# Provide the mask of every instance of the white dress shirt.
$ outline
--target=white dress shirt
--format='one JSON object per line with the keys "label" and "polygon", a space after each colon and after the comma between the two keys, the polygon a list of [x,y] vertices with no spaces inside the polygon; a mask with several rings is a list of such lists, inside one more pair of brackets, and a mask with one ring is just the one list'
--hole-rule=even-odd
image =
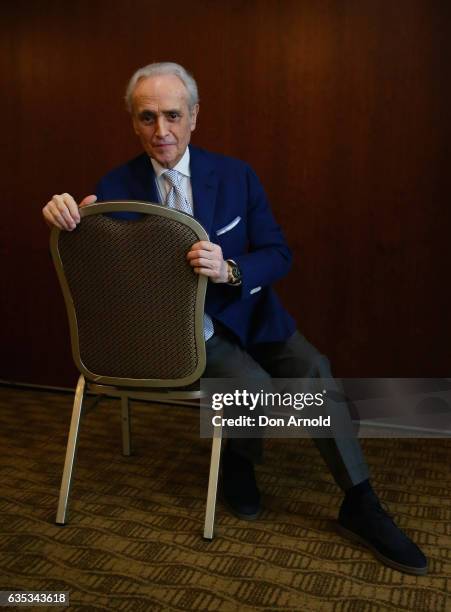
{"label": "white dress shirt", "polygon": [[[184,192],[190,208],[190,214],[193,215],[193,199],[190,175],[190,157],[189,148],[187,147],[184,154],[178,163],[172,169],[178,171],[182,176],[180,187]],[[150,158],[154,170],[157,189],[159,195],[160,203],[164,204],[171,186],[168,181],[164,179],[164,173],[167,169],[159,164],[156,160]],[[210,317],[205,312],[204,317],[204,337],[207,341],[214,333],[214,326]]]}
{"label": "white dress shirt", "polygon": [[[173,169],[179,172],[182,176],[180,187],[184,192],[191,209],[190,214],[193,214],[193,199],[190,175],[190,155],[189,148],[187,147],[183,156]],[[156,160],[150,158],[154,170],[157,189],[161,203],[165,204],[167,195],[171,187],[168,181],[164,178],[163,174],[167,169],[159,164]]]}

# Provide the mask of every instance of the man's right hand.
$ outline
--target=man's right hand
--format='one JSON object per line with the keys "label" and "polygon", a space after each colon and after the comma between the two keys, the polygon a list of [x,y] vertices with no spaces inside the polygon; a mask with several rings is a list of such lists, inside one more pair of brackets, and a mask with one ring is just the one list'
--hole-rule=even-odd
{"label": "man's right hand", "polygon": [[80,221],[79,208],[94,203],[97,199],[97,195],[92,195],[86,196],[81,202],[79,207],[71,195],[67,193],[59,195],[54,195],[42,210],[43,218],[50,227],[55,226],[60,229],[69,231],[73,230]]}

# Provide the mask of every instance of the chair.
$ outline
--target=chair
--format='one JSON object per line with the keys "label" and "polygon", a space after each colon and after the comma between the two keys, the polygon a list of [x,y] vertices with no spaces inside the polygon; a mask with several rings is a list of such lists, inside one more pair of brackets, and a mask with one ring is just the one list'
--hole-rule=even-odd
{"label": "chair", "polygon": [[[69,320],[73,358],[80,373],[75,395],[56,519],[56,524],[65,525],[84,399],[86,392],[121,398],[123,455],[131,455],[129,399],[182,403],[200,398],[201,392],[194,386],[204,371],[206,362],[203,328],[203,314],[207,281],[205,277],[194,274],[186,259],[186,254],[196,241],[209,239],[203,227],[189,215],[156,204],[131,201],[117,201],[94,204],[80,209],[81,224],[71,232],[52,229],[50,241],[51,252],[64,297]],[[213,535],[221,443],[221,429],[215,428],[213,436],[204,530],[204,537],[211,540]],[[107,215],[120,212],[137,213],[130,219]]]}

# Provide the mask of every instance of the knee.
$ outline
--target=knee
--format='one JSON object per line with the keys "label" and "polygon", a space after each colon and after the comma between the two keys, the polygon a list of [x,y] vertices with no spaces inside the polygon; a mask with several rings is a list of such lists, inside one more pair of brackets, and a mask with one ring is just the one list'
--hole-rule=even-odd
{"label": "knee", "polygon": [[317,352],[314,356],[311,362],[310,373],[310,377],[332,378],[331,367],[330,362],[327,356]]}
{"label": "knee", "polygon": [[290,359],[287,369],[292,372],[292,375],[302,378],[315,378],[319,377],[328,378],[332,376],[330,363],[328,357],[320,352],[320,351],[297,331],[287,343],[289,350],[288,354]]}

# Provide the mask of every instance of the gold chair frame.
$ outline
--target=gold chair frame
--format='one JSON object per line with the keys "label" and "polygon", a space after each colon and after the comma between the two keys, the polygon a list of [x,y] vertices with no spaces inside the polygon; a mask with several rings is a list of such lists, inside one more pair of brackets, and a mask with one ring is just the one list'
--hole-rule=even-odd
{"label": "gold chair frame", "polygon": [[[84,399],[87,392],[121,399],[122,452],[124,456],[131,456],[131,429],[129,400],[135,400],[182,404],[201,400],[201,390],[186,388],[200,379],[206,364],[205,343],[203,333],[203,318],[207,279],[202,275],[197,276],[197,293],[195,299],[195,342],[198,360],[197,365],[189,375],[179,378],[135,378],[111,376],[91,371],[83,361],[80,351],[79,328],[76,309],[60,252],[60,240],[62,231],[55,227],[51,230],[50,249],[64,298],[69,321],[72,351],[72,355],[76,366],[80,372],[75,394],[57,510],[56,523],[60,525],[66,524],[69,500],[72,484],[77,451],[81,419],[84,409]],[[98,203],[79,209],[81,219],[94,215],[122,212],[140,213],[146,215],[154,215],[180,223],[190,228],[199,240],[208,240],[208,235],[202,226],[189,215],[152,203],[126,200]],[[213,537],[222,436],[221,426],[216,426],[213,430],[207,497],[203,536],[210,541]]]}

